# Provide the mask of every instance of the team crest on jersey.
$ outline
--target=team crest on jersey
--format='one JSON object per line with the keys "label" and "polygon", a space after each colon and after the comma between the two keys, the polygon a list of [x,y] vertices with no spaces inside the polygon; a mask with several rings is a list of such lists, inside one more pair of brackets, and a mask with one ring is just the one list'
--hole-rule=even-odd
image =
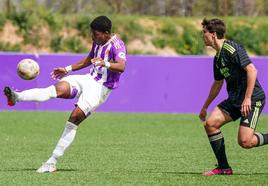
{"label": "team crest on jersey", "polygon": [[230,73],[228,68],[226,67],[222,67],[224,68],[220,68],[220,71],[222,75],[226,78],[230,76]]}
{"label": "team crest on jersey", "polygon": [[123,52],[119,52],[118,56],[123,59],[126,59],[126,54]]}

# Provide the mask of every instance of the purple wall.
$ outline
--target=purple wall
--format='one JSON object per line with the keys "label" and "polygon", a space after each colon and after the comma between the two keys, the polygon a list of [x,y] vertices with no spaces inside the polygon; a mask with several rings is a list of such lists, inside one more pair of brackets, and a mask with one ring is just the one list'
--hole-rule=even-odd
{"label": "purple wall", "polygon": [[[198,113],[202,105],[208,94],[213,79],[212,68],[212,58],[205,56],[192,56],[170,57],[148,56],[129,56],[126,70],[121,77],[120,87],[113,91],[109,99],[101,106],[97,109],[98,111],[117,112],[160,112],[183,113]],[[85,56],[84,54],[74,55],[75,54],[43,55],[20,54],[14,53],[0,53],[0,61],[1,65],[0,74],[0,88],[2,92],[5,85],[11,86],[18,90],[22,90],[35,87],[45,87],[56,82],[51,80],[49,74],[53,68],[61,66],[66,66],[75,62]],[[6,99],[1,92],[0,97],[0,110],[44,110],[71,111],[76,100],[68,100],[56,99],[43,103],[31,103],[29,102],[19,103],[14,107],[8,107],[6,104]],[[24,58],[30,58],[34,59],[39,63],[41,70],[40,74],[35,80],[29,81],[21,80],[16,73],[16,66],[19,60]],[[268,57],[251,57],[258,70],[258,78],[266,92],[268,92]],[[226,98],[225,86],[219,96],[210,107],[210,111],[220,100]],[[76,73],[86,73],[88,69],[84,69]],[[268,113],[267,105],[264,110],[264,113]]]}

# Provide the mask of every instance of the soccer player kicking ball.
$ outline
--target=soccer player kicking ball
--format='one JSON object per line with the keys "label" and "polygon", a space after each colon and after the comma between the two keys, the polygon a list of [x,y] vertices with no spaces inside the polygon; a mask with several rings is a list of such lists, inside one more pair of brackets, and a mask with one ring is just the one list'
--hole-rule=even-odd
{"label": "soccer player kicking ball", "polygon": [[[31,101],[43,102],[53,98],[64,98],[66,99],[78,97],[78,101],[67,122],[64,131],[55,148],[51,156],[36,172],[41,173],[52,172],[56,171],[56,164],[58,160],[64,153],[74,140],[78,126],[84,120],[102,103],[107,99],[113,89],[118,87],[119,80],[121,73],[125,71],[126,57],[126,48],[124,43],[115,35],[111,33],[112,22],[105,16],[98,16],[90,24],[93,43],[92,48],[87,57],[76,63],[67,67],[54,69],[51,75],[53,79],[61,79],[59,82],[46,88],[39,88],[27,90],[20,92],[16,92],[8,87],[5,87],[4,92],[8,99],[8,104],[12,106],[16,104],[16,102]],[[90,66],[89,73],[84,75],[72,75],[62,78],[71,71],[75,71],[84,68]]]}
{"label": "soccer player kicking ball", "polygon": [[[240,146],[247,149],[268,144],[268,134],[262,134],[255,131],[258,119],[261,112],[264,107],[265,101],[265,94],[257,78],[257,70],[250,60],[244,48],[233,41],[227,40],[224,38],[225,30],[225,25],[223,21],[218,19],[212,19],[210,20],[204,19],[202,23],[203,29],[203,39],[206,46],[210,46],[215,49],[217,53],[214,59],[214,80],[208,96],[200,112],[199,117],[204,123],[205,128],[211,146],[218,162],[218,166],[213,170],[203,173],[204,176],[217,175],[229,175],[233,174],[232,169],[228,163],[225,151],[224,137],[220,129],[223,125],[231,121],[234,121],[241,117],[238,138],[238,142]],[[223,84],[223,80],[225,80],[227,85],[228,98],[220,103],[212,112],[210,116],[206,119],[207,109],[212,102],[221,90]]]}

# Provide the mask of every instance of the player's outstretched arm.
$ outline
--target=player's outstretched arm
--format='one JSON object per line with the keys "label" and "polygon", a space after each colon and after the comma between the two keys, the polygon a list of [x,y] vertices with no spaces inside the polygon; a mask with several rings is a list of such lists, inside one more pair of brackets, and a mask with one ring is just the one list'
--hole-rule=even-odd
{"label": "player's outstretched arm", "polygon": [[88,66],[92,64],[91,62],[91,58],[90,57],[86,57],[88,58],[85,58],[78,62],[72,65],[66,66],[65,68],[61,67],[57,68],[54,68],[50,75],[51,75],[52,80],[53,79],[60,79],[70,72],[70,71],[74,71],[79,70]]}
{"label": "player's outstretched arm", "polygon": [[71,67],[71,71],[76,71],[84,68],[87,67],[93,63],[91,63],[91,59],[89,56],[76,63],[71,65],[72,69]]}

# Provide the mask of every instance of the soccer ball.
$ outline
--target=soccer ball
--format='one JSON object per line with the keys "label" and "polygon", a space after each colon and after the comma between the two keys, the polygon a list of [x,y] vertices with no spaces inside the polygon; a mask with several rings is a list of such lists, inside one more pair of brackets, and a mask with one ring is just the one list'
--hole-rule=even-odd
{"label": "soccer ball", "polygon": [[17,73],[19,76],[21,78],[25,80],[32,80],[37,77],[40,71],[40,70],[39,66],[37,62],[31,59],[24,59],[20,61],[17,66]]}

